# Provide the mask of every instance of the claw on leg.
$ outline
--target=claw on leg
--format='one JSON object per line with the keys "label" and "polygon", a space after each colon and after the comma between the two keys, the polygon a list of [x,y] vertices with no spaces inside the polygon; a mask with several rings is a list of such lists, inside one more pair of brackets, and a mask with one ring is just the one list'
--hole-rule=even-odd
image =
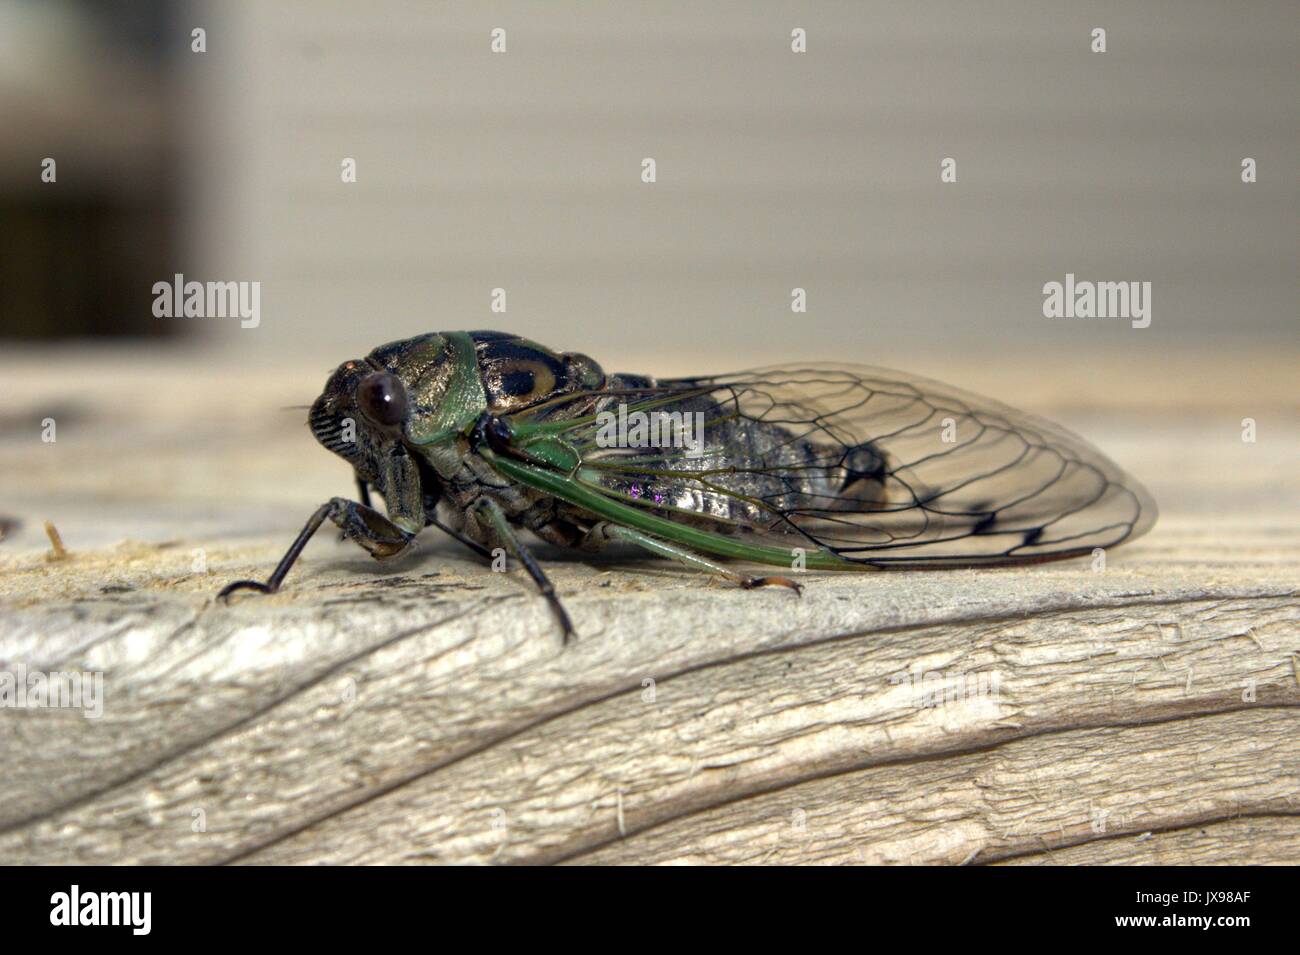
{"label": "claw on leg", "polygon": [[275,592],[273,588],[267,584],[252,580],[238,580],[225,585],[218,594],[217,599],[225,601],[233,591],[244,589],[253,590],[260,593],[267,594]]}

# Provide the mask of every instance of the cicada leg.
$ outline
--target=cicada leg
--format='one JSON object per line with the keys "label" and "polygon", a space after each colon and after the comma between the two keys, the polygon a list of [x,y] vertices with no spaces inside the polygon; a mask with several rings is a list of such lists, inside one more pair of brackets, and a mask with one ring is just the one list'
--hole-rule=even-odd
{"label": "cicada leg", "polygon": [[588,535],[591,543],[597,544],[604,539],[613,539],[632,543],[659,556],[676,561],[686,566],[720,576],[737,584],[745,590],[765,586],[785,586],[801,594],[803,586],[786,577],[778,576],[749,576],[737,572],[678,545],[666,542],[637,530],[608,522],[601,522],[593,527]]}
{"label": "cicada leg", "polygon": [[480,497],[474,504],[475,511],[486,519],[497,536],[523,565],[536,584],[540,593],[547,599],[563,630],[563,640],[566,644],[575,633],[572,623],[557,595],[554,586],[533,557],[518,539],[500,507],[489,497]]}
{"label": "cicada leg", "polygon": [[356,481],[358,492],[358,499],[362,505],[368,508],[372,508],[369,485],[360,475],[356,475]]}
{"label": "cicada leg", "polygon": [[444,523],[435,516],[426,518],[431,526],[438,528],[482,557],[490,561],[494,556],[492,551],[460,531]]}
{"label": "cicada leg", "polygon": [[321,506],[309,519],[266,582],[239,580],[226,585],[218,594],[218,599],[223,599],[236,590],[249,589],[264,593],[275,593],[312,536],[327,519],[339,527],[344,537],[357,543],[378,559],[386,559],[402,553],[413,543],[415,536],[370,507],[337,496]]}
{"label": "cicada leg", "polygon": [[[430,526],[436,527],[466,546],[485,559],[491,560],[493,555],[491,551],[469,537],[439,520],[435,515],[425,517]],[[370,485],[358,474],[356,480],[358,490],[359,500],[362,506],[373,509],[370,493]],[[346,537],[346,533],[341,536]]]}

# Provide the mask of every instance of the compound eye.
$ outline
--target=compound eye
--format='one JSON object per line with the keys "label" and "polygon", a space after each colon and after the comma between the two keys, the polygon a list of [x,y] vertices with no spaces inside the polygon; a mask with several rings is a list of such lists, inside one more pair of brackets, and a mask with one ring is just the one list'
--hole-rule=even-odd
{"label": "compound eye", "polygon": [[408,408],[406,389],[400,378],[387,372],[373,372],[361,380],[357,387],[357,400],[362,413],[374,423],[384,426],[394,426],[405,418]]}

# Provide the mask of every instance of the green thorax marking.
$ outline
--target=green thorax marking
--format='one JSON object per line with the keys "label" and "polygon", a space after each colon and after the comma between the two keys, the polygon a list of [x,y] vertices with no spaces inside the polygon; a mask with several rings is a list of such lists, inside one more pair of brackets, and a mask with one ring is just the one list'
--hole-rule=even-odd
{"label": "green thorax marking", "polygon": [[428,414],[418,416],[408,423],[407,436],[410,443],[423,447],[427,458],[439,474],[448,478],[459,469],[461,457],[459,439],[464,438],[487,409],[487,400],[480,374],[475,345],[469,334],[462,332],[452,332],[444,334],[451,368],[446,391],[438,405]]}

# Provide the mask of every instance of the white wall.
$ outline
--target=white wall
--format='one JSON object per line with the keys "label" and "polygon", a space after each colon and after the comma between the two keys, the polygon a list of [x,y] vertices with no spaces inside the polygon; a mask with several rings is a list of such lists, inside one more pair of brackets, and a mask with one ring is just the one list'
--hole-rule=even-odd
{"label": "white wall", "polygon": [[[207,333],[264,353],[312,347],[343,357],[389,339],[436,328],[505,327],[601,356],[703,352],[694,367],[742,364],[786,354],[891,363],[891,354],[921,350],[1108,347],[1133,351],[1294,335],[1297,295],[1295,66],[1299,50],[1294,3],[941,3],[673,4],[244,2],[199,11],[209,23],[209,53],[193,62],[196,240],[191,271],[263,282],[263,326],[254,332],[208,323]],[[1155,312],[1150,329],[1043,318],[1041,286],[1070,272],[1089,279],[1152,281]],[[1260,182],[1245,186],[1238,176],[1242,156],[1258,159]],[[809,314],[790,313],[790,287],[808,288]],[[507,288],[508,314],[488,311],[490,288]],[[489,30],[508,30],[508,54],[489,53]],[[359,183],[340,183],[340,159],[357,158]],[[956,157],[958,183],[940,184],[939,161]],[[807,29],[809,52],[790,53],[790,30]],[[658,183],[640,183],[640,160],[657,159]],[[1108,30],[1106,54],[1089,51],[1092,27]]]}

